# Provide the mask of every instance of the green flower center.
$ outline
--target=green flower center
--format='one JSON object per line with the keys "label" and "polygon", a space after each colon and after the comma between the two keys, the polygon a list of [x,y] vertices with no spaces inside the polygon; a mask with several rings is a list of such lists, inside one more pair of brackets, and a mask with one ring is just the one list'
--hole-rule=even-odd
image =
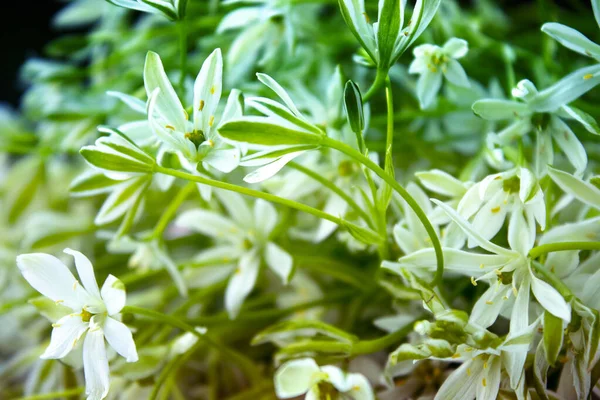
{"label": "green flower center", "polygon": [[518,193],[520,189],[520,178],[516,176],[514,176],[510,178],[503,181],[503,190],[511,194],[516,193]]}
{"label": "green flower center", "polygon": [[202,130],[195,130],[193,131],[185,134],[185,138],[189,140],[196,145],[196,147],[203,143],[205,139],[204,134]]}
{"label": "green flower center", "polygon": [[92,314],[84,308],[83,310],[82,308],[81,317],[83,322],[88,322],[91,320]]}

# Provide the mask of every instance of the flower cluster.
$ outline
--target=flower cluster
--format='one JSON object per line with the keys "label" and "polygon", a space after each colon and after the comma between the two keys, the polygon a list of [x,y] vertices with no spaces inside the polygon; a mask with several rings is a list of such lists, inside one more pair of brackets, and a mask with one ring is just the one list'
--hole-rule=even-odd
{"label": "flower cluster", "polygon": [[492,0],[479,0],[473,8],[452,0],[380,0],[377,6],[363,0],[339,0],[339,9],[324,1],[302,0],[213,1],[159,0],[71,0],[54,19],[55,27],[73,31],[49,44],[47,58],[28,59],[21,72],[28,85],[19,110],[0,105],[0,315],[0,398],[62,398],[84,396],[89,400],[145,398],[254,398],[262,394],[283,399],[433,399],[438,400],[587,399],[600,394],[600,177],[599,124],[600,46],[591,39],[600,25],[600,0],[590,0],[593,13],[553,8],[539,14],[557,16],[559,22],[539,21],[532,8],[551,6],[539,1],[500,7]]}

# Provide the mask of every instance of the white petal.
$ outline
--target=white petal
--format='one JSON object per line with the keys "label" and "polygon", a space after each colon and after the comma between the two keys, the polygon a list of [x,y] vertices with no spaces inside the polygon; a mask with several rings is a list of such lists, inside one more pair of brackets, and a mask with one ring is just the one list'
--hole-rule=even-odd
{"label": "white petal", "polygon": [[286,154],[274,161],[255,170],[244,177],[244,181],[250,183],[256,183],[261,182],[272,177],[283,168],[286,164],[306,151],[299,151]]}
{"label": "white petal", "polygon": [[210,150],[202,160],[203,162],[220,171],[226,173],[233,171],[239,165],[240,159],[240,151],[236,148],[228,148],[224,149],[214,149]]}
{"label": "white petal", "polygon": [[557,23],[546,23],[542,26],[541,30],[566,47],[581,54],[595,58],[596,60],[600,59],[600,46],[590,40],[585,36],[576,30],[567,26]]}
{"label": "white petal", "polygon": [[274,228],[277,222],[277,213],[275,207],[271,203],[261,199],[257,199],[254,206],[254,219],[256,228],[260,231],[265,239],[269,237],[268,236]]}
{"label": "white petal", "polygon": [[283,283],[288,283],[293,269],[293,259],[288,253],[272,242],[268,242],[265,249],[265,260],[270,269],[280,277]]}
{"label": "white petal", "polygon": [[435,396],[435,400],[467,400],[474,399],[477,391],[477,385],[481,384],[480,376],[483,363],[479,359],[471,360],[464,363],[447,377]]}
{"label": "white petal", "polygon": [[488,362],[488,369],[485,369],[485,363],[482,373],[481,382],[478,382],[477,389],[477,395],[476,393],[477,400],[496,400],[500,388],[501,372],[501,361],[499,357],[492,357]]}
{"label": "white petal", "polygon": [[583,181],[576,177],[565,172],[549,167],[548,172],[554,182],[567,193],[572,195],[581,201],[595,208],[600,209],[600,190],[593,185]]}
{"label": "white petal", "polygon": [[247,230],[253,228],[254,222],[252,212],[243,196],[238,193],[223,190],[219,190],[214,193],[219,199],[227,211],[227,212],[236,223]]}
{"label": "white petal", "polygon": [[[147,54],[144,69],[144,85],[149,99],[157,88],[161,91],[156,96],[156,106],[154,110],[166,121],[176,129],[181,132],[185,132],[186,124],[186,115],[183,107],[165,72],[160,56],[156,53],[150,51]],[[155,117],[149,114],[149,118]]]}
{"label": "white petal", "polygon": [[473,228],[464,218],[457,214],[455,210],[454,210],[444,203],[436,199],[431,199],[431,201],[441,207],[455,223],[457,223],[469,237],[473,239],[475,243],[482,248],[490,252],[510,257],[514,257],[517,253],[503,248],[490,242],[484,238],[476,231]]}
{"label": "white petal", "polygon": [[194,99],[193,103],[194,113],[194,129],[203,131],[205,137],[211,137],[210,133],[215,122],[214,122],[217,107],[222,93],[222,82],[223,64],[221,50],[216,48],[204,62],[194,84]]}
{"label": "white petal", "polygon": [[511,315],[510,328],[510,335],[516,335],[522,333],[529,325],[529,311],[530,293],[531,283],[529,277],[525,276],[522,280],[519,287]]}
{"label": "white petal", "polygon": [[94,327],[88,331],[84,341],[83,352],[84,376],[85,376],[87,400],[99,400],[103,399],[107,396],[109,389],[109,369],[103,333],[102,329],[98,327]]}
{"label": "white petal", "polygon": [[518,252],[524,256],[528,256],[527,255],[533,246],[535,239],[535,231],[532,232],[523,214],[523,209],[518,205],[516,203],[511,212],[508,229],[508,240],[510,248]]}
{"label": "white petal", "polygon": [[258,275],[260,263],[260,259],[255,248],[241,257],[239,261],[238,267],[231,278],[228,284],[225,295],[225,305],[231,320],[236,317],[245,299],[250,293],[254,287]]}
{"label": "white petal", "polygon": [[[444,267],[449,271],[453,271],[468,276],[479,276],[504,266],[513,259],[504,255],[498,255],[480,254],[449,248],[443,248],[444,260]],[[398,273],[400,268],[419,268],[434,272],[436,268],[436,261],[435,250],[431,248],[422,249],[400,258],[397,263],[393,263],[386,261],[382,262],[382,267],[387,268]]]}
{"label": "white petal", "polygon": [[[336,194],[331,193],[328,198],[323,209],[324,212],[335,216],[343,217],[345,214],[348,207],[348,203]],[[328,237],[337,229],[338,225],[328,220],[321,219],[313,239],[313,243],[319,243]]]}
{"label": "white petal", "polygon": [[17,264],[23,276],[34,289],[52,300],[77,311],[81,310],[82,306],[86,304],[90,298],[88,294],[74,277],[68,268],[59,260],[55,257],[47,254],[39,253],[32,253],[17,256]]}
{"label": "white petal", "polygon": [[457,59],[464,57],[468,51],[468,42],[462,39],[456,38],[450,38],[443,46],[443,50],[445,54],[452,58]]}
{"label": "white petal", "polygon": [[303,358],[284,363],[276,372],[274,378],[274,384],[277,397],[282,398],[293,398],[301,395],[307,392],[315,382],[313,381],[315,376],[320,371],[318,366],[314,360],[309,358]]}
{"label": "white petal", "polygon": [[502,310],[506,303],[505,297],[507,292],[510,290],[510,286],[494,284],[485,291],[477,301],[472,309],[469,321],[471,323],[477,324],[483,328],[487,328],[493,324]]}
{"label": "white petal", "polygon": [[[484,239],[489,240],[493,238],[497,234],[504,224],[508,210],[508,207],[505,202],[507,198],[508,194],[502,190],[498,190],[489,201],[482,206],[475,216],[472,225],[474,230],[480,234]],[[476,243],[475,239],[469,236],[468,247],[474,247]]]}
{"label": "white petal", "polygon": [[537,301],[549,312],[555,316],[562,319],[567,322],[570,322],[571,316],[570,308],[558,291],[550,285],[537,277],[531,273],[532,281],[532,291]]}
{"label": "white petal", "polygon": [[104,323],[104,334],[108,343],[117,353],[126,358],[127,362],[135,362],[138,360],[138,356],[135,343],[133,339],[131,331],[122,323],[110,317],[107,317]]}
{"label": "white petal", "polygon": [[64,357],[73,349],[83,333],[88,329],[88,324],[82,321],[81,315],[77,314],[71,314],[59,319],[54,325],[51,336],[51,340],[49,345],[40,357],[44,359],[59,359]]}
{"label": "white petal", "polygon": [[64,252],[73,256],[75,260],[76,268],[81,282],[86,290],[92,295],[100,299],[100,294],[97,282],[94,274],[94,270],[92,265],[89,259],[84,255],[81,252],[66,248]]}
{"label": "white petal", "polygon": [[470,87],[470,83],[466,73],[461,65],[458,61],[454,60],[449,60],[447,64],[442,68],[443,73],[447,80],[456,85],[462,87]]}
{"label": "white petal", "polygon": [[291,112],[297,116],[297,117],[304,118],[297,108],[289,95],[285,89],[271,77],[269,75],[261,73],[257,73],[257,78],[264,84],[276,93],[285,104]]}
{"label": "white petal", "polygon": [[512,120],[516,117],[524,117],[532,114],[527,104],[509,100],[491,99],[484,99],[475,102],[472,107],[474,113],[487,120]]}
{"label": "white petal", "polygon": [[108,315],[114,315],[120,312],[126,303],[126,293],[124,284],[117,278],[109,274],[103,285],[101,291],[101,296],[105,304]]}
{"label": "white petal", "polygon": [[442,75],[441,71],[432,72],[431,70],[427,69],[419,78],[417,82],[416,92],[419,100],[421,109],[426,109],[432,104],[436,97],[438,93],[442,83]]}
{"label": "white petal", "polygon": [[583,146],[577,137],[573,132],[568,125],[563,122],[560,118],[554,117],[552,120],[552,136],[569,161],[576,169],[575,174],[580,176],[585,171],[587,164],[587,155]]}
{"label": "white petal", "polygon": [[175,225],[192,230],[217,239],[224,239],[233,242],[238,242],[243,233],[239,227],[231,220],[216,213],[200,209],[196,209],[186,211],[179,215],[175,221]]}
{"label": "white petal", "polygon": [[447,196],[456,197],[463,196],[467,190],[463,183],[451,175],[443,171],[436,169],[428,171],[418,172],[415,174],[426,188],[434,192]]}
{"label": "white petal", "polygon": [[347,375],[346,380],[350,388],[347,394],[354,400],[373,400],[375,399],[373,391],[366,377],[361,374],[355,373],[351,373]]}

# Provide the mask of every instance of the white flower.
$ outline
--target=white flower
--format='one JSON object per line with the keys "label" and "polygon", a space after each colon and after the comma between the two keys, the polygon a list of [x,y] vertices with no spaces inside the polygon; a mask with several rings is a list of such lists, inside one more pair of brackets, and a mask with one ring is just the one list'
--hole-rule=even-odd
{"label": "white flower", "polygon": [[600,66],[591,66],[574,72],[548,88],[540,92],[530,80],[521,80],[512,92],[513,96],[522,101],[487,99],[479,100],[473,104],[473,111],[483,118],[491,121],[510,120],[516,120],[497,134],[490,134],[487,140],[489,148],[508,146],[530,132],[535,132],[534,169],[537,177],[540,178],[546,175],[548,165],[552,165],[554,161],[553,141],[555,142],[575,169],[576,175],[582,175],[587,165],[587,156],[583,146],[577,137],[563,119],[571,119],[578,122],[591,133],[598,134],[596,122],[591,116],[567,104],[591,89],[600,82]]}
{"label": "white flower", "polygon": [[32,287],[57,304],[72,310],[72,313],[65,315],[54,324],[50,344],[41,357],[45,359],[61,359],[72,351],[84,335],[83,346],[83,362],[88,400],[104,399],[107,395],[109,388],[109,369],[104,338],[112,348],[130,363],[139,360],[131,332],[120,320],[120,311],[126,304],[124,284],[112,275],[108,276],[101,289],[97,285],[92,264],[82,253],[66,248],[65,253],[73,255],[81,284],[77,281],[68,268],[54,256],[40,253],[23,254],[17,257],[17,264],[22,274]]}
{"label": "white flower", "polygon": [[367,380],[363,375],[355,373],[345,373],[337,367],[329,365],[320,368],[313,359],[305,358],[286,362],[277,371],[274,376],[275,390],[277,397],[283,399],[294,398],[306,393],[305,399],[312,400],[334,396],[338,393],[351,400],[374,400],[374,394]]}
{"label": "white flower", "polygon": [[262,259],[285,284],[289,281],[292,271],[293,261],[291,256],[271,240],[270,236],[277,222],[277,214],[275,208],[269,203],[260,199],[256,200],[252,211],[243,197],[236,193],[218,191],[218,195],[229,214],[229,218],[218,213],[201,209],[190,210],[179,215],[175,222],[176,226],[185,227],[216,239],[218,243],[216,247],[210,250],[215,257],[218,253],[221,259],[227,258],[227,263],[237,259],[237,268],[230,279],[225,294],[225,306],[231,318],[236,318],[242,304],[254,287],[259,271]]}
{"label": "white flower", "polygon": [[435,45],[427,44],[416,47],[413,52],[415,57],[409,68],[409,73],[414,74],[420,74],[416,90],[422,109],[428,108],[434,101],[441,87],[443,75],[450,82],[458,86],[465,87],[469,87],[470,85],[468,78],[463,68],[457,60],[465,56],[468,51],[468,43],[464,40],[456,38],[451,38],[441,47]]}
{"label": "white flower", "polygon": [[107,0],[108,2],[121,7],[153,14],[162,15],[171,20],[175,21],[183,18],[184,17],[187,0]]}
{"label": "white flower", "polygon": [[[544,231],[546,224],[546,212],[543,192],[531,171],[526,168],[516,168],[508,171],[487,176],[480,182],[470,187],[459,203],[457,209],[458,213],[464,218],[472,221],[473,228],[483,237],[488,240],[492,239],[499,231],[508,217],[510,226],[513,214],[524,214],[528,224],[534,229],[536,221]],[[476,244],[473,239],[469,239],[467,247],[472,247]]]}
{"label": "white flower", "polygon": [[155,52],[148,52],[144,70],[144,83],[149,100],[148,107],[149,124],[157,137],[179,156],[186,169],[195,173],[198,162],[202,162],[204,166],[210,166],[222,172],[229,173],[239,165],[240,153],[238,149],[226,144],[217,133],[217,126],[230,118],[241,115],[241,106],[239,102],[240,92],[233,89],[219,121],[216,114],[222,90],[222,75],[223,65],[220,49],[216,49],[204,62],[194,84],[193,115],[193,122],[190,123],[188,114],[182,105],[165,72],[160,57]]}

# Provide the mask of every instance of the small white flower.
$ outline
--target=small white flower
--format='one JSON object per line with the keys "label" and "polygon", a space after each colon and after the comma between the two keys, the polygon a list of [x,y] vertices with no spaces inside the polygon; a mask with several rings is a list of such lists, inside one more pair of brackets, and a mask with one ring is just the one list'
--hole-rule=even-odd
{"label": "small white flower", "polygon": [[144,82],[149,100],[148,107],[149,124],[157,137],[179,156],[185,168],[194,173],[199,162],[225,173],[230,172],[239,165],[240,153],[238,149],[226,144],[217,133],[217,125],[233,117],[241,115],[241,106],[239,102],[240,92],[235,90],[231,92],[227,104],[219,121],[216,114],[222,90],[222,76],[223,64],[220,49],[216,49],[204,62],[194,84],[193,115],[193,122],[189,122],[189,116],[180,101],[165,72],[158,53],[148,52],[144,72]]}
{"label": "small white flower", "polygon": [[337,367],[329,365],[320,368],[313,359],[305,358],[289,361],[282,365],[276,372],[274,379],[276,395],[282,399],[294,398],[306,393],[306,400],[312,399],[327,398],[338,393],[351,400],[374,400],[374,394],[368,381],[363,375],[355,373],[345,373]]}
{"label": "small white flower", "polygon": [[98,400],[106,397],[109,389],[109,369],[104,338],[112,348],[130,363],[139,360],[131,332],[120,320],[120,312],[126,302],[124,284],[112,275],[108,276],[101,289],[97,285],[92,264],[82,253],[66,248],[65,253],[73,255],[81,284],[77,281],[68,268],[54,256],[41,253],[22,254],[17,257],[17,264],[23,276],[33,288],[57,304],[71,309],[72,313],[64,316],[54,324],[50,344],[40,358],[47,359],[61,359],[68,355],[83,337],[83,362],[88,400]]}
{"label": "small white flower", "polygon": [[[231,318],[236,317],[245,299],[253,289],[258,276],[262,259],[274,273],[285,283],[289,281],[293,268],[293,260],[289,254],[270,239],[271,234],[277,223],[277,214],[275,208],[269,203],[260,199],[256,200],[252,211],[243,197],[235,192],[216,192],[230,216],[229,218],[218,213],[201,209],[190,210],[183,213],[176,219],[175,224],[181,227],[187,228],[213,238],[218,242],[217,246],[208,250],[214,255],[219,254],[225,265],[237,260],[237,267],[229,281],[225,295],[225,306]],[[222,256],[226,254],[227,260]]]}
{"label": "small white flower", "polygon": [[435,45],[427,44],[419,46],[414,49],[414,53],[415,59],[409,67],[409,73],[414,74],[420,74],[417,84],[417,96],[421,104],[422,109],[428,108],[434,101],[441,87],[443,75],[450,82],[458,86],[465,87],[469,87],[470,85],[468,78],[462,66],[457,60],[465,56],[468,51],[468,43],[464,40],[456,38],[451,38],[441,47]]}

